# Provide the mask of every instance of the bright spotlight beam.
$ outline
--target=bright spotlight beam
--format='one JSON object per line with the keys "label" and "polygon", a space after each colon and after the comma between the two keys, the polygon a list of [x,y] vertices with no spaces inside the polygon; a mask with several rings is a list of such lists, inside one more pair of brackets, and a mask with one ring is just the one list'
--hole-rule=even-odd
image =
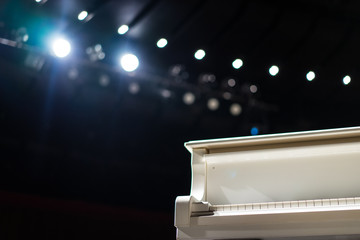
{"label": "bright spotlight beam", "polygon": [[131,54],[126,54],[122,56],[120,60],[120,64],[123,69],[128,72],[131,72],[137,69],[139,65],[139,61],[137,57],[135,55]]}
{"label": "bright spotlight beam", "polygon": [[71,45],[69,41],[64,38],[57,38],[53,41],[52,46],[52,50],[56,57],[63,58],[69,55],[71,51]]}

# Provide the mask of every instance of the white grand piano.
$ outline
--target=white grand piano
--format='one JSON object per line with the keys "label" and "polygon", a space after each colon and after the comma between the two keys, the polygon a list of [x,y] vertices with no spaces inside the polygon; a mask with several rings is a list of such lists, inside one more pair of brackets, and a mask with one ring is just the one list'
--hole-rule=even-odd
{"label": "white grand piano", "polygon": [[185,147],[191,152],[192,183],[190,196],[178,196],[175,203],[175,225],[177,229],[177,239],[271,239],[275,238],[334,239],[360,239],[360,127],[268,135],[186,142]]}

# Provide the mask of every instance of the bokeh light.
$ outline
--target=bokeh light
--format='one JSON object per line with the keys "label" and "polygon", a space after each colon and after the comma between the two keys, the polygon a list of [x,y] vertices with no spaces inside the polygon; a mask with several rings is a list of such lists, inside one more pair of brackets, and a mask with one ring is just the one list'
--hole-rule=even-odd
{"label": "bokeh light", "polygon": [[71,51],[71,45],[69,41],[64,38],[57,38],[53,41],[52,46],[52,50],[56,57],[63,58],[69,55]]}
{"label": "bokeh light", "polygon": [[196,51],[194,55],[194,57],[198,60],[202,60],[205,56],[206,54],[204,50],[202,49],[200,49]]}
{"label": "bokeh light", "polygon": [[137,57],[135,55],[131,54],[126,54],[122,56],[120,60],[121,67],[126,71],[129,72],[131,72],[137,69],[139,65],[139,61]]}

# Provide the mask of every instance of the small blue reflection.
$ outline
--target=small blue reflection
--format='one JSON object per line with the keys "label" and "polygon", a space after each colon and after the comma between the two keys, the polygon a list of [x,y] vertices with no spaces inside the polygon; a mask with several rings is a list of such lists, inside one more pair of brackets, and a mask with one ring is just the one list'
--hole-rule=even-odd
{"label": "small blue reflection", "polygon": [[256,127],[252,127],[251,130],[251,135],[258,135],[259,133],[259,129]]}

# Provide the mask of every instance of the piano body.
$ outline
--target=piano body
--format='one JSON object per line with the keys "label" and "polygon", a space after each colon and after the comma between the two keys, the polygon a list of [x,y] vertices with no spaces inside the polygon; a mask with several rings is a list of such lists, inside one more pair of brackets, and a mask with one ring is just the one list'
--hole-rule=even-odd
{"label": "piano body", "polygon": [[189,196],[177,196],[175,203],[175,225],[177,229],[177,239],[263,239],[282,238],[327,239],[331,238],[342,239],[359,239],[360,229],[360,127],[256,136],[186,142],[185,146],[190,152],[192,157],[191,161],[192,175],[191,192]]}

